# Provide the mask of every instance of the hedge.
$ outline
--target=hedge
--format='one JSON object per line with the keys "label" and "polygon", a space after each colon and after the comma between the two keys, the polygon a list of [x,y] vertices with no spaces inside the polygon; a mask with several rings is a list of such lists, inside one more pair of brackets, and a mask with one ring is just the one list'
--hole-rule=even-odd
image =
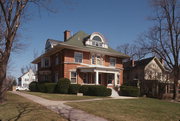
{"label": "hedge", "polygon": [[56,85],[58,84],[54,83],[46,83],[44,84],[45,88],[45,92],[50,93],[54,93],[55,91]]}
{"label": "hedge", "polygon": [[124,96],[131,96],[135,97],[140,96],[140,89],[136,87],[132,86],[128,86],[122,85],[120,88],[120,94]]}
{"label": "hedge", "polygon": [[29,86],[29,90],[33,92],[38,92],[38,90],[37,83],[39,83],[34,81],[30,83]]}
{"label": "hedge", "polygon": [[57,82],[56,91],[57,93],[66,94],[68,94],[68,92],[70,84],[70,80],[66,78],[62,78]]}
{"label": "hedge", "polygon": [[80,84],[70,84],[69,87],[69,94],[77,94],[78,93],[81,86]]}
{"label": "hedge", "polygon": [[102,85],[82,85],[80,88],[79,92],[83,93],[84,95],[93,96],[110,96],[111,94],[111,89],[109,89],[106,87]]}

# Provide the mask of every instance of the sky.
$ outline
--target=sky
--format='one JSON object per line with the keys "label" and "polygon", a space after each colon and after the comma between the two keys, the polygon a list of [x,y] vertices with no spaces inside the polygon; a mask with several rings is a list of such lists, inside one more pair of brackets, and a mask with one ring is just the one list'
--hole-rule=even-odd
{"label": "sky", "polygon": [[32,6],[28,6],[28,19],[24,19],[19,30],[20,36],[20,41],[25,43],[25,47],[17,53],[12,53],[11,64],[11,74],[17,78],[17,77],[21,76],[21,68],[24,67],[32,62],[34,58],[33,55],[34,51],[38,51],[39,56],[43,52],[45,47],[45,43],[48,38],[63,41],[64,36],[63,33],[66,30],[70,30],[72,35],[81,30],[89,34],[96,32],[100,32],[108,41],[109,46],[115,49],[119,45],[127,43],[132,43],[137,39],[140,34],[147,30],[152,24],[152,22],[147,20],[148,17],[152,15],[152,10],[148,1],[150,0],[52,0],[52,3],[47,6],[51,6],[55,12],[50,12],[44,9]]}

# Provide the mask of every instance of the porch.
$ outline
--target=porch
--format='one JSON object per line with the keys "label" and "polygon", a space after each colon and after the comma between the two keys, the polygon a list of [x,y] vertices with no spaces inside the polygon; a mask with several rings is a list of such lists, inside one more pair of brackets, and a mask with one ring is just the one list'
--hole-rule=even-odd
{"label": "porch", "polygon": [[111,68],[95,67],[80,67],[78,68],[77,69],[77,75],[80,79],[80,80],[78,79],[77,83],[82,84],[86,84],[99,85],[103,85],[109,87],[120,86],[120,72],[119,74],[120,70],[119,69]]}

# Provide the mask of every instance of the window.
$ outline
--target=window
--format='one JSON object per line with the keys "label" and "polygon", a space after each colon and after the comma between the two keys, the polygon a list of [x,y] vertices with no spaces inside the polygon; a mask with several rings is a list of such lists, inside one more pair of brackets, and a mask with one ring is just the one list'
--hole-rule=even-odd
{"label": "window", "polygon": [[59,56],[57,54],[55,57],[55,64],[58,65],[59,63]]}
{"label": "window", "polygon": [[77,73],[75,72],[71,72],[71,83],[76,83],[76,77]]}
{"label": "window", "polygon": [[115,66],[116,62],[116,58],[110,58],[110,66]]}
{"label": "window", "polygon": [[101,61],[101,57],[99,56],[96,57],[97,63],[97,65],[101,65],[102,64]]}
{"label": "window", "polygon": [[44,67],[49,67],[50,66],[50,62],[49,58],[44,58]]}
{"label": "window", "polygon": [[92,64],[95,64],[95,55],[92,55],[91,57],[92,61]]}
{"label": "window", "polygon": [[58,72],[56,72],[55,75],[55,82],[58,82]]}
{"label": "window", "polygon": [[102,42],[101,38],[98,36],[94,36],[93,39],[94,40],[101,42]]}
{"label": "window", "polygon": [[75,62],[80,63],[82,63],[83,55],[82,53],[76,52],[75,51],[74,58],[75,58]]}

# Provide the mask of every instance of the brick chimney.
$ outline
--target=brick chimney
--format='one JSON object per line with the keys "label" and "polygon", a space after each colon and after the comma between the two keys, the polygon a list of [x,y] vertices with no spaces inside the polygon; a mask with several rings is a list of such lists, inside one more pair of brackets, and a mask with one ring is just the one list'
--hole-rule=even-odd
{"label": "brick chimney", "polygon": [[71,31],[67,30],[65,30],[64,33],[64,42],[68,40],[71,36]]}

